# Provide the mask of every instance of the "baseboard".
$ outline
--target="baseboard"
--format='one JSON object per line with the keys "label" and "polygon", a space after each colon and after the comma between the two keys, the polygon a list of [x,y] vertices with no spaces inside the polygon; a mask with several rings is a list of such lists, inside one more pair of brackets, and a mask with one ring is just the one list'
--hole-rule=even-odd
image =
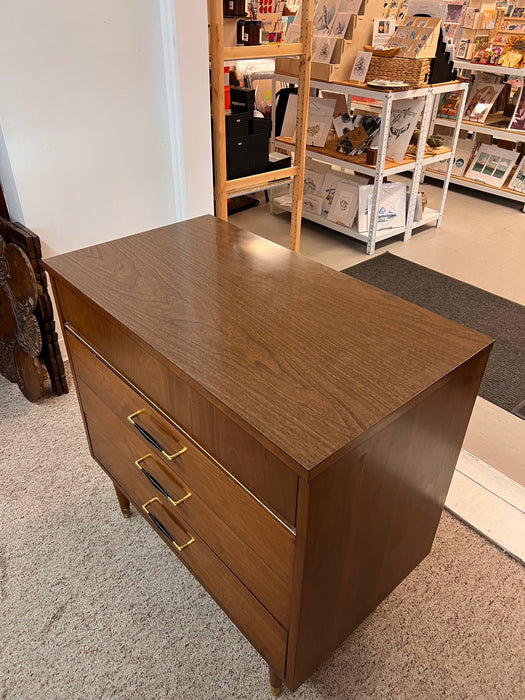
{"label": "baseboard", "polygon": [[465,450],[462,449],[445,504],[446,509],[522,563],[525,563],[525,488]]}

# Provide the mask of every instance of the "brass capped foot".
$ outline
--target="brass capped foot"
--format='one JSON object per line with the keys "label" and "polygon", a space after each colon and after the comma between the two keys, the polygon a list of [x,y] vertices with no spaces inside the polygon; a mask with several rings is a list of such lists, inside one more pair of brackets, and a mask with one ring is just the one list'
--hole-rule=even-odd
{"label": "brass capped foot", "polygon": [[276,673],[269,666],[269,677],[271,692],[272,696],[276,697],[280,696],[282,689],[282,685],[283,685],[282,681]]}
{"label": "brass capped foot", "polygon": [[113,484],[118,501],[122,514],[124,518],[128,518],[131,516],[130,503],[129,499],[125,496],[115,484]]}

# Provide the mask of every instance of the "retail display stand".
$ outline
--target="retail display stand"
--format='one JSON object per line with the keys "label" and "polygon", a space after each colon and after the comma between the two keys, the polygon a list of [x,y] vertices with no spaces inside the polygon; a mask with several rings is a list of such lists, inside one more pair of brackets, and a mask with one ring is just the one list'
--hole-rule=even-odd
{"label": "retail display stand", "polygon": [[[223,7],[223,0],[208,0],[208,11],[211,81],[211,108],[213,121],[214,171],[215,178],[214,191],[216,217],[228,221],[228,198],[270,188],[277,182],[291,179],[294,183],[294,190],[290,234],[290,248],[295,251],[299,251],[302,210],[302,194],[304,175],[306,131],[308,102],[308,88],[310,80],[312,26],[315,0],[303,0],[301,19],[301,42],[292,44],[279,43],[251,46],[224,46]],[[231,180],[227,180],[224,87],[224,61],[246,59],[269,58],[280,56],[298,56],[300,61],[300,77],[298,81],[298,105],[296,126],[297,146],[294,164],[290,167]]]}
{"label": "retail display stand", "polygon": [[[504,141],[508,147],[509,142],[514,143],[514,149],[521,143],[525,143],[525,130],[517,130],[498,126],[493,122],[501,120],[501,114],[495,117],[489,115],[485,121],[477,123],[463,118],[460,129],[472,134],[482,134],[490,136],[494,142]],[[506,184],[510,178],[505,178],[504,186],[499,187],[481,182],[464,176],[452,175],[450,181],[456,184],[523,203],[522,211],[525,212],[525,192],[510,189]],[[525,81],[525,69],[510,68],[498,65],[480,64],[474,64],[469,61],[456,60],[453,65],[464,74],[480,73],[518,76]],[[455,122],[445,118],[436,117],[435,124],[441,127],[456,128]],[[438,179],[444,179],[445,174],[429,169],[427,176]]]}
{"label": "retail display stand", "polygon": [[[459,130],[460,122],[452,123],[454,132],[450,148],[435,148],[430,155],[426,151],[426,141],[432,120],[435,97],[445,92],[462,91],[460,115],[463,111],[468,83],[458,81],[409,90],[397,91],[382,91],[345,82],[328,83],[314,80],[309,83],[312,88],[328,90],[357,98],[372,98],[381,102],[381,125],[379,136],[377,163],[373,166],[366,164],[364,155],[346,156],[333,148],[306,146],[306,156],[331,165],[373,177],[373,193],[369,216],[370,224],[368,232],[360,232],[354,227],[343,226],[329,221],[324,217],[305,211],[302,216],[366,243],[368,255],[375,253],[376,242],[403,234],[403,240],[409,240],[413,229],[434,222],[439,227],[443,213]],[[393,103],[407,98],[424,98],[420,127],[420,135],[415,157],[406,158],[401,162],[387,160],[387,145]],[[412,171],[412,183],[408,203],[405,226],[378,230],[378,218],[384,177]],[[444,160],[448,162],[438,210],[426,208],[421,219],[415,222],[417,196],[424,166]],[[296,147],[292,140],[279,137],[274,139],[274,145],[293,152]],[[275,80],[297,82],[297,77],[286,75],[276,75]],[[276,205],[288,209],[277,200]]]}

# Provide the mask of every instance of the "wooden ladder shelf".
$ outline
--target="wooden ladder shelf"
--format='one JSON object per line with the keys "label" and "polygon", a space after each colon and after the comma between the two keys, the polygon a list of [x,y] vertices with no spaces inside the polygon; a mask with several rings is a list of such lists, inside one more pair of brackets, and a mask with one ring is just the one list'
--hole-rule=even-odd
{"label": "wooden ladder shelf", "polygon": [[[242,46],[225,47],[223,25],[223,0],[208,0],[208,12],[211,82],[211,108],[213,123],[215,185],[214,192],[216,217],[228,221],[228,198],[244,193],[265,189],[265,185],[270,185],[278,180],[293,179],[293,191],[290,236],[290,248],[295,251],[299,250],[301,224],[308,103],[311,66],[311,51],[313,20],[315,0],[302,0],[301,27],[301,42],[291,44],[281,43],[248,47]],[[267,58],[292,55],[299,57],[298,102],[296,128],[296,143],[294,163],[291,167],[232,180],[227,180],[224,87],[224,62],[233,60]]]}

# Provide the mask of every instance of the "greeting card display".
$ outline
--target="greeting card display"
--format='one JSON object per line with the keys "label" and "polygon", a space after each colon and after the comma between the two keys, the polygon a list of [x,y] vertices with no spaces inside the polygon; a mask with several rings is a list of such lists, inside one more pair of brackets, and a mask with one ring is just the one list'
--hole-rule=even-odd
{"label": "greeting card display", "polygon": [[359,187],[340,182],[336,186],[334,196],[327,217],[328,220],[344,226],[350,227],[354,222],[357,212],[359,197]]}
{"label": "greeting card display", "polygon": [[321,196],[323,192],[322,185],[323,187],[324,173],[308,169],[305,169],[304,178],[304,183],[303,187],[304,195],[317,195]]}
{"label": "greeting card display", "polygon": [[399,26],[394,34],[387,44],[387,48],[398,48],[395,58],[434,58],[439,38],[439,31],[442,19],[434,17],[415,17],[409,16],[404,19],[403,23]]}
{"label": "greeting card display", "polygon": [[464,115],[464,120],[480,123],[484,122],[503,87],[503,83],[495,83],[484,80],[479,80],[474,83],[467,99],[467,104]]}
{"label": "greeting card display", "polygon": [[[465,172],[473,153],[475,143],[474,140],[464,138],[457,141],[451,173],[454,176],[463,176]],[[445,173],[447,169],[449,160],[434,163],[429,167],[429,171],[435,171]],[[449,149],[452,145],[452,136],[445,135],[443,145]]]}
{"label": "greeting card display", "polygon": [[395,32],[396,24],[396,20],[393,18],[383,18],[379,19],[374,19],[373,32],[373,39],[372,44],[373,48],[380,48],[386,46]]}
{"label": "greeting card display", "polygon": [[[419,117],[423,108],[423,99],[416,98],[396,101],[392,108],[387,147],[387,157],[391,158],[395,161],[400,162],[403,160],[411,139],[416,128]],[[377,134],[372,145],[378,145],[379,141]]]}
{"label": "greeting card display", "polygon": [[453,91],[448,93],[443,93],[441,96],[437,113],[437,118],[456,119],[458,109],[461,103],[461,98],[464,91]]}
{"label": "greeting card display", "polygon": [[[336,103],[336,99],[330,99],[310,97],[309,102],[306,141],[308,145],[319,147],[324,147],[332,122],[333,114]],[[297,95],[290,93],[288,100],[281,130],[281,137],[295,138],[295,129],[297,109]]]}
{"label": "greeting card display", "polygon": [[366,75],[371,62],[372,54],[371,52],[362,51],[358,51],[354,63],[350,77],[350,81],[364,83],[366,79]]}
{"label": "greeting card display", "polygon": [[502,187],[518,157],[518,153],[490,145],[481,144],[478,151],[466,173],[466,177],[475,180],[498,187]]}
{"label": "greeting card display", "polygon": [[525,87],[522,87],[521,95],[512,119],[510,125],[510,129],[525,131]]}
{"label": "greeting card display", "polygon": [[[378,230],[400,227],[405,227],[406,199],[407,186],[403,183],[384,183],[381,188],[377,224]],[[358,222],[358,232],[365,232],[369,230],[369,214],[372,204],[374,185],[367,185],[359,187]]]}
{"label": "greeting card display", "polygon": [[509,189],[525,194],[525,156],[521,161],[517,168],[515,173],[508,185]]}
{"label": "greeting card display", "polygon": [[330,169],[324,176],[322,191],[323,200],[322,209],[323,214],[328,214],[336,192],[338,184],[345,186],[355,186],[366,185],[370,180],[365,176],[347,173]]}
{"label": "greeting card display", "polygon": [[330,63],[334,50],[336,42],[336,37],[320,35],[314,35],[312,39],[312,62]]}

